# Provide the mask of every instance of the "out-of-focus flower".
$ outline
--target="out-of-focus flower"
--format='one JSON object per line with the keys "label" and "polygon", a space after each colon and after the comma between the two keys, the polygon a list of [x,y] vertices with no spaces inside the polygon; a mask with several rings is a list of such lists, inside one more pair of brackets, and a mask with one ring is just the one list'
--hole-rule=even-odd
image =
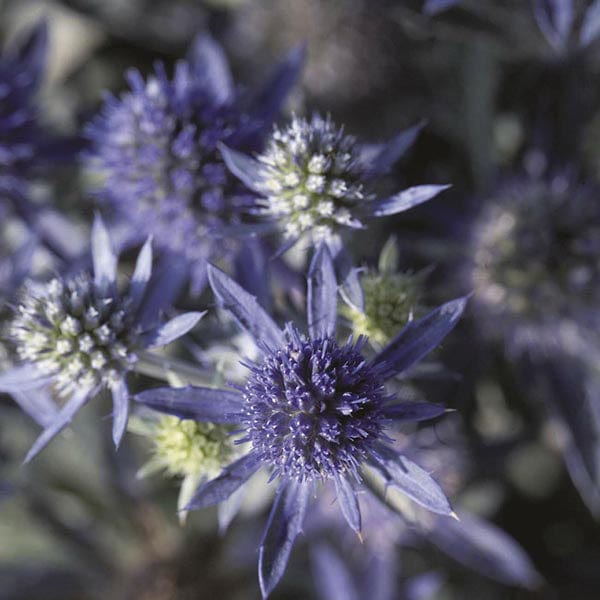
{"label": "out-of-focus flower", "polygon": [[340,314],[348,319],[355,335],[367,337],[371,343],[382,346],[391,340],[397,332],[416,316],[419,311],[423,284],[422,274],[404,273],[398,272],[396,241],[392,237],[384,247],[380,255],[378,269],[369,269],[360,276],[365,300],[363,312],[351,304],[341,304]]}
{"label": "out-of-focus flower", "polygon": [[92,147],[87,156],[89,165],[101,178],[98,192],[100,201],[115,211],[136,236],[153,235],[157,246],[187,261],[195,291],[204,287],[207,260],[230,260],[240,245],[236,241],[243,229],[239,228],[250,194],[228,172],[217,149],[219,142],[247,151],[260,148],[262,139],[296,80],[303,64],[304,51],[301,47],[294,49],[274,71],[261,88],[252,93],[237,92],[222,49],[209,36],[200,36],[193,44],[187,60],[177,62],[173,78],[169,79],[162,65],[157,65],[155,74],[146,79],[135,69],[127,73],[131,90],[120,97],[107,96],[101,113],[86,129]]}
{"label": "out-of-focus flower", "polygon": [[0,58],[0,194],[2,202],[9,198],[15,201],[27,191],[28,180],[42,157],[44,147],[48,140],[40,124],[38,116],[37,97],[45,65],[47,50],[47,27],[45,23],[41,23],[28,34],[21,42],[8,49]]}
{"label": "out-of-focus flower", "polygon": [[315,245],[324,240],[335,250],[340,233],[347,229],[363,229],[365,219],[392,215],[409,209],[432,198],[449,186],[445,185],[421,185],[404,190],[387,199],[377,199],[372,188],[374,179],[386,173],[415,140],[421,125],[403,132],[387,143],[377,146],[362,146],[329,118],[315,114],[309,119],[296,117],[285,127],[275,128],[267,144],[266,150],[254,159],[221,144],[221,151],[230,170],[248,187],[260,195],[261,199],[256,202],[256,213],[282,230],[289,246],[305,236]]}
{"label": "out-of-focus flower", "polygon": [[[177,505],[181,522],[184,522],[187,514],[186,508],[199,484],[204,481],[215,478],[225,466],[239,457],[239,448],[235,446],[235,440],[230,427],[220,424],[183,420],[171,415],[162,415],[157,418],[134,416],[130,421],[128,429],[147,438],[152,445],[152,457],[138,470],[138,476],[143,477],[162,471],[168,476],[180,478],[182,481]],[[222,527],[228,524],[223,522],[224,515],[221,510],[220,514]]]}
{"label": "out-of-focus flower", "polygon": [[468,269],[468,285],[475,293],[474,302],[481,329],[495,339],[502,339],[510,350],[529,350],[583,343],[589,332],[598,331],[598,303],[600,299],[600,271],[597,260],[600,250],[600,214],[592,187],[572,185],[565,177],[550,181],[523,180],[505,188],[484,204],[473,226],[470,249],[472,261]]}
{"label": "out-of-focus flower", "polygon": [[[204,314],[193,312],[185,313],[163,324],[157,323],[161,300],[169,290],[146,294],[152,273],[152,251],[148,240],[140,252],[127,292],[121,294],[117,285],[117,258],[102,220],[98,216],[94,224],[91,241],[93,265],[93,276],[85,272],[72,277],[57,277],[46,283],[26,286],[8,329],[8,335],[16,347],[19,365],[0,375],[0,390],[12,394],[16,401],[26,403],[29,396],[35,401],[41,390],[52,389],[62,401],[61,408],[54,406],[53,418],[40,417],[36,419],[46,427],[28,453],[26,460],[30,460],[70,422],[79,409],[102,389],[110,389],[113,400],[113,441],[118,446],[126,427],[129,413],[129,394],[125,380],[128,372],[135,367],[139,352],[168,344],[190,330]],[[35,412],[29,404],[22,406],[28,413]]]}
{"label": "out-of-focus flower", "polygon": [[452,514],[452,509],[441,489],[428,473],[389,446],[386,430],[391,422],[419,421],[443,414],[445,408],[427,403],[395,402],[395,395],[386,391],[385,382],[416,363],[437,346],[456,324],[465,307],[465,299],[448,302],[420,320],[412,322],[369,362],[362,355],[365,339],[338,344],[335,337],[337,313],[337,289],[332,259],[325,245],[320,245],[313,258],[308,275],[308,336],[302,335],[291,322],[282,331],[248,293],[220,270],[209,266],[209,281],[218,301],[254,338],[263,355],[259,360],[247,364],[250,374],[245,384],[235,392],[208,388],[191,387],[184,389],[162,388],[141,392],[136,399],[151,408],[183,418],[236,425],[242,436],[238,442],[252,444],[245,455],[225,469],[219,477],[200,486],[189,504],[188,509],[198,509],[225,501],[262,467],[269,469],[272,479],[280,479],[276,497],[261,545],[259,559],[259,579],[263,597],[270,593],[284,572],[295,538],[301,530],[311,492],[318,483],[333,482],[341,511],[350,527],[358,534],[361,530],[361,516],[355,488],[361,481],[360,470],[368,464],[387,486],[395,487],[427,509],[442,514]]}

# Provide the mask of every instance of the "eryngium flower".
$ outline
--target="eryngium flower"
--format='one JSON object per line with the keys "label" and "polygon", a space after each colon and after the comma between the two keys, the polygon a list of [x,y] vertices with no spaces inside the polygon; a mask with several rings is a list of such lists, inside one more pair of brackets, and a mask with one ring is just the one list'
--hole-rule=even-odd
{"label": "eryngium flower", "polygon": [[44,133],[39,124],[36,101],[45,64],[47,48],[47,26],[43,23],[33,29],[21,43],[10,48],[0,57],[0,196],[12,197],[23,194],[26,188],[26,179],[39,160],[45,140]]}
{"label": "eryngium flower", "polygon": [[188,261],[194,287],[198,290],[205,282],[206,261],[230,257],[237,246],[234,242],[249,193],[228,172],[217,149],[219,141],[244,150],[256,149],[297,77],[303,62],[304,50],[298,47],[280,64],[261,90],[252,95],[237,93],[223,52],[211,38],[204,36],[195,40],[187,61],[178,61],[173,78],[169,79],[162,65],[146,81],[137,70],[131,70],[127,76],[131,89],[119,98],[107,96],[101,114],[86,128],[92,147],[88,157],[90,165],[101,177],[99,198],[119,215],[133,231],[142,236],[152,235],[159,248],[173,252]]}
{"label": "eryngium flower", "polygon": [[331,120],[316,114],[309,119],[294,117],[288,125],[273,130],[265,151],[254,159],[222,145],[221,151],[229,168],[248,187],[260,195],[261,199],[257,201],[255,211],[280,228],[290,243],[307,234],[315,243],[322,241],[331,242],[334,235],[347,228],[357,229],[363,228],[365,219],[396,214],[432,198],[448,186],[426,185],[409,188],[385,200],[377,200],[372,188],[373,179],[387,171],[413,142],[421,126],[414,127],[400,134],[389,142],[377,147],[364,147]]}
{"label": "eryngium flower", "polygon": [[597,306],[600,301],[600,269],[597,262],[600,251],[600,213],[593,190],[589,187],[572,185],[563,177],[550,181],[529,180],[519,182],[503,190],[484,205],[473,227],[470,251],[472,262],[467,270],[468,286],[474,290],[481,328],[491,336],[503,339],[511,349],[520,350],[565,343],[577,331],[598,330]]}
{"label": "eryngium flower", "polygon": [[318,483],[333,482],[341,510],[350,527],[358,533],[361,529],[361,519],[355,487],[361,483],[360,469],[364,464],[370,465],[388,485],[397,487],[416,502],[437,513],[450,515],[452,511],[443,491],[425,471],[387,445],[386,429],[395,421],[417,421],[441,415],[445,408],[428,403],[394,402],[395,396],[386,389],[385,382],[416,363],[439,343],[455,325],[465,306],[465,299],[456,300],[440,307],[421,320],[412,322],[370,361],[361,356],[365,338],[339,344],[335,337],[337,314],[337,290],[332,259],[325,245],[320,245],[313,258],[308,277],[308,335],[303,335],[290,323],[282,331],[264,311],[253,297],[220,270],[209,266],[209,281],[218,301],[254,337],[263,357],[247,365],[251,375],[236,392],[200,387],[154,389],[142,393],[135,398],[149,407],[183,418],[235,425],[250,448],[246,454],[226,468],[219,477],[200,486],[187,508],[197,509],[224,501],[263,466],[280,482],[259,554],[259,579],[263,596],[267,596],[283,574],[295,538],[301,530],[310,494]]}
{"label": "eryngium flower", "polygon": [[[68,424],[79,409],[102,389],[110,389],[113,400],[113,439],[117,447],[126,428],[129,412],[129,395],[125,379],[127,374],[136,364],[140,351],[167,344],[184,334],[195,325],[203,313],[185,313],[164,324],[157,324],[157,314],[161,307],[160,282],[155,282],[153,293],[146,294],[152,271],[152,251],[148,240],[140,252],[127,292],[120,293],[117,286],[117,261],[108,232],[98,217],[92,231],[93,276],[85,273],[69,278],[56,278],[48,283],[29,286],[24,292],[8,332],[15,346],[21,364],[0,376],[0,391],[11,393],[17,402],[27,402],[27,394],[51,387],[64,403],[47,423],[44,430],[28,453],[26,460],[30,460],[58,433]],[[31,406],[23,406],[24,410],[31,413]]]}

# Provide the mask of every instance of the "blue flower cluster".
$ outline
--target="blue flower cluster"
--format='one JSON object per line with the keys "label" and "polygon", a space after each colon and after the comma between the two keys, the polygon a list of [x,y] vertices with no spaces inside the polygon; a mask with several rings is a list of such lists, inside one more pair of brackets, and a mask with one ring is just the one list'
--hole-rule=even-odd
{"label": "blue flower cluster", "polygon": [[[477,192],[463,206],[450,189],[453,161],[422,170],[420,154],[409,152],[428,124],[422,120],[378,143],[364,143],[317,102],[315,111],[300,90],[311,47],[293,44],[256,87],[241,86],[232,77],[249,58],[238,56],[231,69],[224,48],[207,32],[194,37],[184,58],[128,69],[121,92],[106,92],[96,110],[75,110],[76,137],[55,133],[41,90],[48,56],[50,19],[7,47],[0,64],[0,411],[16,405],[42,427],[25,456],[26,469],[44,470],[44,457],[74,440],[65,435],[74,420],[109,407],[111,433],[94,414],[92,423],[116,489],[122,485],[123,517],[143,523],[145,545],[154,549],[179,534],[157,535],[146,483],[132,482],[137,460],[139,478],[157,474],[178,480],[177,516],[183,525],[190,512],[216,506],[221,535],[235,518],[265,512],[263,538],[239,541],[258,549],[258,582],[262,598],[270,597],[285,575],[295,545],[302,546],[322,598],[428,599],[442,587],[445,575],[432,569],[400,582],[397,573],[399,550],[431,544],[455,561],[503,585],[537,589],[544,581],[518,542],[488,519],[510,487],[536,487],[521,471],[534,445],[553,466],[560,455],[590,513],[600,514],[598,333],[600,290],[600,218],[597,183],[582,180],[574,163],[564,164],[548,148],[524,147],[493,122],[494,143],[517,164],[509,177],[493,177],[477,124],[466,123],[465,137]],[[571,2],[535,2],[532,18],[560,61],[574,60],[600,35],[598,2],[583,13],[578,37]],[[430,26],[447,11],[463,11],[462,2],[428,2],[414,17],[414,31]],[[497,488],[468,496],[470,482],[494,478]],[[19,480],[16,487],[38,507],[39,488]],[[521,394],[543,399],[514,416]],[[453,107],[432,128],[452,130]],[[0,497],[14,493],[0,472]],[[530,416],[544,402],[551,419]],[[501,385],[490,374],[496,367],[504,373]],[[496,72],[484,65],[477,82]],[[139,444],[149,456],[138,462]],[[72,537],[89,550],[85,536]],[[493,59],[475,53],[467,60]]]}

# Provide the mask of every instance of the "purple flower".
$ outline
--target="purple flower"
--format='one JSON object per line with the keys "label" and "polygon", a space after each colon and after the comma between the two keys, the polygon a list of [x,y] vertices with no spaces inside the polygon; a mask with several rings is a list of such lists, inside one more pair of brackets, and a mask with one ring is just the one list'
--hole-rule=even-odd
{"label": "purple flower", "polygon": [[[129,409],[129,394],[126,383],[126,375],[138,362],[140,353],[148,349],[165,345],[183,335],[196,324],[203,314],[191,312],[180,315],[165,323],[158,323],[158,314],[165,292],[159,281],[151,281],[152,251],[149,239],[140,252],[127,291],[122,294],[117,287],[117,257],[113,250],[111,239],[101,219],[97,216],[92,231],[93,276],[86,272],[67,278],[56,277],[47,283],[30,285],[24,291],[8,330],[19,359],[19,365],[0,375],[0,391],[11,394],[17,402],[43,426],[44,430],[27,454],[26,461],[30,460],[71,421],[77,411],[102,389],[110,389],[113,400],[113,438],[115,445],[119,445],[127,424]],[[61,401],[59,408],[51,399],[50,392],[54,392]]]}
{"label": "purple flower", "polygon": [[308,276],[308,335],[304,335],[291,323],[282,331],[264,311],[253,297],[220,270],[209,266],[209,281],[218,301],[256,341],[263,357],[247,365],[250,374],[244,386],[232,391],[193,387],[181,389],[162,388],[143,392],[135,398],[149,407],[184,418],[235,425],[251,448],[245,455],[225,469],[219,477],[200,486],[187,508],[197,509],[222,502],[239,489],[255,472],[264,466],[279,482],[276,497],[261,544],[259,559],[259,579],[263,596],[267,596],[282,576],[296,536],[301,531],[311,491],[320,483],[333,482],[343,516],[354,531],[361,532],[361,518],[356,491],[361,482],[361,468],[365,465],[372,467],[387,485],[397,487],[416,502],[437,513],[452,514],[446,495],[428,473],[389,447],[386,429],[395,421],[417,421],[432,417],[431,405],[397,402],[385,386],[386,381],[409,368],[434,349],[451,330],[464,310],[466,299],[459,299],[441,306],[422,319],[410,323],[372,361],[362,357],[364,338],[339,344],[335,337],[337,313],[337,289],[331,256],[326,246],[320,245],[313,258]]}
{"label": "purple flower", "polygon": [[361,229],[368,218],[392,215],[406,210],[430,199],[449,186],[442,185],[425,185],[408,188],[387,199],[376,199],[371,185],[376,177],[387,172],[414,141],[422,125],[418,125],[400,134],[387,143],[377,146],[363,146],[329,118],[315,114],[309,119],[294,117],[291,123],[282,128],[275,128],[264,152],[253,159],[221,144],[221,151],[230,170],[261,197],[256,203],[255,211],[281,229],[290,245],[303,236],[308,236],[315,245],[324,240],[334,248],[334,239],[345,229]]}
{"label": "purple flower", "polygon": [[127,76],[131,90],[116,98],[108,95],[101,114],[86,128],[92,147],[88,157],[90,166],[98,171],[103,179],[99,191],[99,198],[123,219],[135,235],[143,237],[151,234],[160,250],[170,252],[186,259],[191,273],[193,288],[197,291],[204,286],[207,260],[230,259],[239,246],[235,238],[239,236],[243,213],[249,201],[249,192],[230,176],[217,149],[219,143],[246,150],[257,149],[263,136],[297,78],[304,60],[304,48],[295,48],[274,71],[263,87],[251,94],[236,91],[224,54],[215,41],[205,35],[195,39],[187,60],[177,62],[173,78],[169,79],[162,64],[157,65],[155,74],[146,79],[136,70],[130,70]]}

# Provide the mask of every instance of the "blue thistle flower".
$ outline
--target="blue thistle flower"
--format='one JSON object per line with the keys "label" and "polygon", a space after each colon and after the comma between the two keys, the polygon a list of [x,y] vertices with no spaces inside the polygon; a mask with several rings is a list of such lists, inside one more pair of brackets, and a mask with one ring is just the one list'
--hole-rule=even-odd
{"label": "blue thistle flower", "polygon": [[386,216],[398,213],[431,199],[449,186],[443,185],[427,185],[412,187],[384,200],[377,199],[372,188],[373,179],[387,172],[414,141],[422,125],[418,125],[400,134],[387,143],[379,146],[363,146],[329,118],[314,114],[310,119],[294,117],[288,125],[274,129],[265,150],[254,159],[221,144],[221,150],[228,168],[247,186],[262,197],[256,202],[255,211],[282,231],[289,245],[306,236],[316,245],[324,240],[333,249],[337,247],[336,240],[344,229],[361,229],[368,218]]}
{"label": "blue thistle flower", "polygon": [[311,491],[320,483],[333,482],[341,510],[350,527],[359,534],[361,519],[355,487],[361,482],[361,467],[370,465],[388,485],[397,487],[416,502],[437,513],[451,514],[452,510],[442,490],[424,470],[392,449],[385,431],[393,421],[418,421],[442,414],[445,408],[427,403],[394,403],[395,396],[386,390],[385,382],[413,365],[439,344],[457,322],[465,306],[465,299],[456,300],[440,307],[422,319],[412,322],[369,362],[361,354],[365,338],[339,345],[335,337],[337,314],[337,289],[332,259],[326,245],[321,245],[313,257],[308,277],[308,335],[303,335],[290,323],[281,331],[252,296],[221,271],[210,265],[208,273],[210,284],[219,302],[255,340],[263,358],[247,364],[250,374],[245,384],[234,391],[195,387],[179,389],[161,388],[142,392],[135,399],[154,409],[183,418],[235,425],[251,448],[244,456],[226,468],[219,477],[200,486],[187,508],[198,509],[224,501],[263,466],[280,482],[260,548],[259,577],[263,597],[270,593],[284,572],[295,538],[301,530]]}
{"label": "blue thistle flower", "polygon": [[278,66],[263,88],[252,94],[237,93],[221,47],[208,36],[201,36],[194,42],[187,60],[176,63],[173,79],[169,79],[162,64],[157,65],[155,74],[146,79],[135,69],[126,75],[131,89],[119,98],[108,96],[100,115],[87,127],[86,134],[92,145],[88,158],[90,165],[102,178],[99,191],[100,200],[115,211],[137,235],[153,235],[156,246],[186,259],[191,272],[193,286],[197,292],[204,284],[207,260],[231,259],[238,246],[235,240],[250,193],[230,176],[217,149],[219,142],[241,149],[257,149],[263,133],[279,110],[289,90],[296,80],[303,62],[304,50],[298,47]]}
{"label": "blue thistle flower", "polygon": [[[57,277],[46,283],[26,288],[8,330],[8,336],[15,346],[20,364],[0,375],[0,391],[12,394],[28,413],[34,412],[42,390],[52,390],[60,398],[62,407],[55,407],[52,415],[36,418],[46,427],[27,454],[26,461],[30,460],[71,421],[77,411],[102,389],[110,389],[113,400],[113,438],[115,445],[119,445],[127,424],[129,409],[129,394],[126,383],[126,374],[136,366],[140,352],[167,344],[189,331],[204,314],[189,312],[157,325],[157,316],[166,290],[160,290],[160,282],[150,283],[152,267],[152,251],[149,239],[140,252],[128,289],[122,294],[117,287],[117,257],[113,250],[110,237],[101,219],[97,216],[92,232],[93,275],[85,273],[66,278]],[[48,403],[44,402],[44,410],[48,412]]]}
{"label": "blue thistle flower", "polygon": [[484,205],[472,228],[469,253],[472,258],[466,270],[468,287],[474,290],[476,311],[482,330],[492,338],[503,340],[511,351],[560,348],[578,336],[583,344],[589,333],[598,329],[597,305],[600,300],[600,271],[597,265],[597,258],[600,251],[600,215],[590,186],[573,184],[562,176],[550,180],[520,180],[501,190]]}

